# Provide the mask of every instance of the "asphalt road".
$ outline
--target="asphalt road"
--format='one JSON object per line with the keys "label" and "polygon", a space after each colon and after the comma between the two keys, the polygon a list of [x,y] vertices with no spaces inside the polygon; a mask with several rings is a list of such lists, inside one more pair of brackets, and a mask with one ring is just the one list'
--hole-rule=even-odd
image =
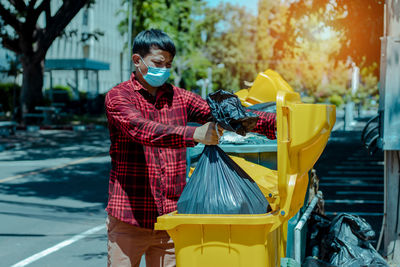
{"label": "asphalt road", "polygon": [[11,148],[0,152],[0,266],[55,266],[59,267],[68,266],[85,267],[96,266],[106,266],[107,258],[107,242],[105,224],[106,214],[104,210],[107,201],[108,175],[110,167],[110,159],[108,155],[109,143],[108,132],[104,129],[99,129],[81,132],[65,131],[41,131],[33,133],[19,132],[14,136],[3,138],[0,142]]}

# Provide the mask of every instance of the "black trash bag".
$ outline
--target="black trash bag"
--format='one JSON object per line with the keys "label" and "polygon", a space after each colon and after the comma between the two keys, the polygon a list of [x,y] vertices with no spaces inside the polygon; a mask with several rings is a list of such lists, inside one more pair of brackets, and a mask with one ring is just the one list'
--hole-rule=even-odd
{"label": "black trash bag", "polygon": [[321,251],[321,255],[322,259],[332,264],[340,266],[389,266],[379,253],[374,249],[369,240],[374,238],[375,234],[370,225],[363,218],[348,214],[340,214],[333,219],[328,233],[322,241],[323,248]]}
{"label": "black trash bag", "polygon": [[327,217],[321,214],[315,213],[317,212],[312,212],[310,218],[308,222],[306,249],[306,256],[317,257],[318,259],[320,255],[322,239],[328,234],[329,228],[331,224],[331,220]]}
{"label": "black trash bag", "polygon": [[257,115],[245,110],[237,96],[231,93],[227,92],[223,90],[219,90],[214,93],[210,93],[207,97],[207,102],[210,107],[212,115],[215,121],[225,129],[231,131],[235,132],[240,135],[245,136],[247,132],[251,132],[252,129],[256,126],[258,119]]}
{"label": "black trash bag", "polygon": [[306,257],[301,266],[304,267],[338,267],[335,265],[333,265],[329,263],[325,262],[313,257],[309,256],[307,257]]}
{"label": "black trash bag", "polygon": [[263,111],[263,112],[276,113],[276,102],[264,102],[266,103],[261,103],[257,104],[247,107],[248,110]]}
{"label": "black trash bag", "polygon": [[178,201],[177,206],[178,213],[183,214],[261,214],[266,213],[269,205],[267,200],[253,179],[231,159],[222,149],[217,146],[205,146],[198,163],[192,175],[182,193]]}

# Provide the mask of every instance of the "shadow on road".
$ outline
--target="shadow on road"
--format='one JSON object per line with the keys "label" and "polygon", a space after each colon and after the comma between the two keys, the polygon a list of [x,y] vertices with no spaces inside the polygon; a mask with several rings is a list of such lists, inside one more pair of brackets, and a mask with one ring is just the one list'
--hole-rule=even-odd
{"label": "shadow on road", "polygon": [[[23,197],[36,197],[45,201],[36,201],[29,203],[30,199],[6,198],[0,199],[0,203],[21,206],[28,206],[41,208],[58,213],[63,212],[82,213],[94,213],[105,208],[108,195],[108,183],[109,171],[111,166],[108,151],[110,143],[107,129],[100,129],[80,132],[59,130],[48,130],[30,133],[23,131],[0,141],[6,142],[13,147],[0,153],[0,160],[5,168],[13,168],[11,176],[19,175],[23,176],[0,184],[0,194],[5,195]],[[64,165],[84,158],[88,158],[80,163],[64,166]],[[46,200],[56,200],[58,199],[66,200],[62,202],[46,202]],[[56,216],[52,219],[58,220],[63,219]],[[60,167],[52,170],[45,169],[54,167]],[[26,165],[33,166],[27,169]],[[20,214],[21,217],[27,214]],[[34,216],[33,213],[27,216]]]}
{"label": "shadow on road", "polygon": [[101,130],[96,130],[77,132],[73,131],[45,130],[31,133],[23,131],[17,133],[16,135],[0,139],[0,145],[2,144],[12,148],[11,150],[7,150],[0,154],[0,161],[40,160],[69,157],[69,158],[82,157],[82,155],[88,155],[90,156],[97,153],[107,153],[110,145],[108,132],[105,128]]}
{"label": "shadow on road", "polygon": [[[36,197],[48,199],[55,199],[63,197],[90,203],[100,203],[105,207],[108,195],[108,177],[110,168],[110,164],[107,157],[103,157],[101,161],[94,163],[90,162],[73,165],[63,168],[33,175],[26,179],[25,178],[17,179],[12,182],[0,184],[0,194],[9,195],[15,195],[27,197]],[[60,209],[70,212],[81,212],[81,209],[68,208],[55,206],[53,207],[57,212]]]}

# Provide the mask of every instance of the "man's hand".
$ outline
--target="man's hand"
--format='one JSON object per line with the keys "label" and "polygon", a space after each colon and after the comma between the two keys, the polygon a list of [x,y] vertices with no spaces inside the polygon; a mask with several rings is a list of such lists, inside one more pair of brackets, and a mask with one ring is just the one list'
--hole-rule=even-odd
{"label": "man's hand", "polygon": [[202,143],[206,145],[215,145],[219,143],[219,139],[218,136],[222,136],[223,132],[223,131],[222,127],[218,126],[218,135],[216,131],[215,124],[214,122],[209,122],[197,128],[196,129],[193,136],[194,141],[197,142]]}

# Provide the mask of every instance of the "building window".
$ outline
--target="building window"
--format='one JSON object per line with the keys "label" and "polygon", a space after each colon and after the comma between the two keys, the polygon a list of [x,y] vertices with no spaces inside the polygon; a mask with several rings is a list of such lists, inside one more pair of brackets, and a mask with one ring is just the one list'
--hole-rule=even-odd
{"label": "building window", "polygon": [[85,26],[89,25],[88,24],[88,21],[89,13],[88,9],[85,9],[83,13],[83,20],[82,24]]}
{"label": "building window", "polygon": [[88,45],[84,45],[83,48],[83,57],[85,58],[89,58],[90,46]]}

